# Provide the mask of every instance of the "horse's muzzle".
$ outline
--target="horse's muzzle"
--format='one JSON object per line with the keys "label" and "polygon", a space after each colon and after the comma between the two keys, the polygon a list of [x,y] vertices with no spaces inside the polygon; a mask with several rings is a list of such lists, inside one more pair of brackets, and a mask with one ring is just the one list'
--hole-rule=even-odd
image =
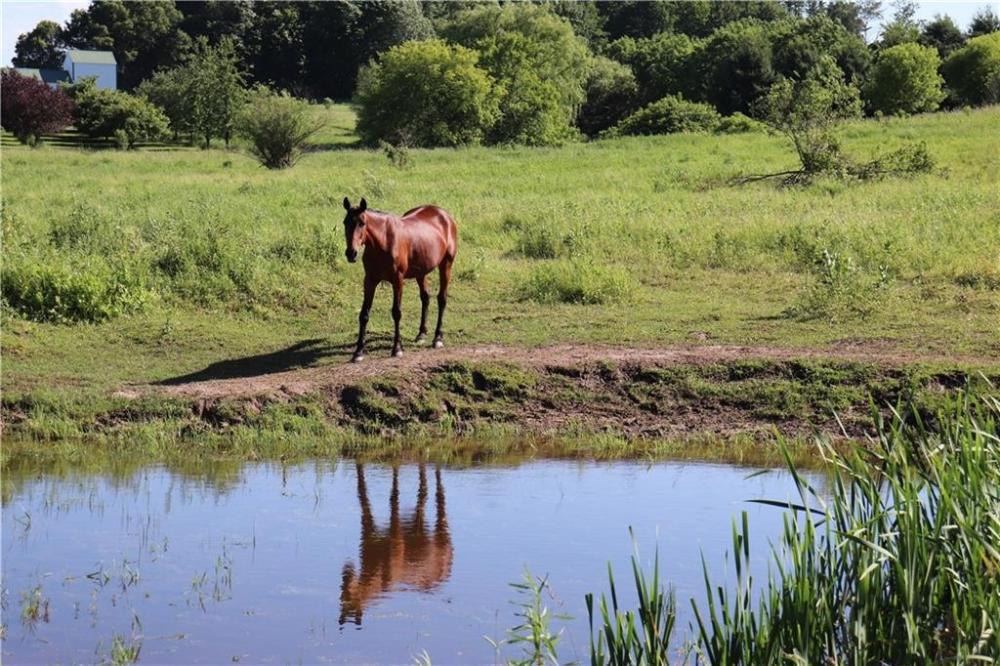
{"label": "horse's muzzle", "polygon": [[357,251],[352,249],[347,249],[345,253],[348,262],[352,263],[356,262],[357,256]]}

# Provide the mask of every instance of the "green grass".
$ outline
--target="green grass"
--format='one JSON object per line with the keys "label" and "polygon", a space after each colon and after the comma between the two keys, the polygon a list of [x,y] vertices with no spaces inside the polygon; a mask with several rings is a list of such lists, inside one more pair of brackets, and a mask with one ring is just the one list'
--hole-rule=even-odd
{"label": "green grass", "polygon": [[[157,381],[200,370],[212,363],[273,352],[306,339],[326,339],[333,347],[307,362],[336,365],[346,359],[360,302],[361,267],[344,261],[341,198],[365,196],[375,207],[400,212],[419,203],[437,203],[455,214],[460,230],[459,252],[445,330],[449,346],[488,342],[535,345],[569,341],[645,345],[700,341],[802,347],[868,342],[887,349],[1000,358],[1000,138],[993,129],[1000,120],[1000,108],[853,123],[844,130],[844,149],[860,156],[924,140],[940,170],[913,178],[860,183],[822,180],[803,188],[783,188],[769,182],[734,188],[718,184],[739,173],[785,170],[794,164],[794,153],[780,138],[761,134],[634,137],[546,148],[484,148],[412,150],[407,169],[396,168],[381,151],[352,148],[352,110],[341,104],[315,109],[330,119],[313,152],[288,171],[267,171],[240,150],[90,150],[48,145],[33,149],[5,144],[3,152],[3,362],[4,393],[58,395],[66,402],[106,394],[125,383]],[[388,290],[378,293],[370,329],[375,336],[374,354],[385,352],[379,338],[391,330]],[[405,295],[403,325],[409,338],[417,329],[418,291],[410,284]]]}
{"label": "green grass", "polygon": [[[731,575],[711,575],[720,553],[704,553],[705,597],[689,599],[696,619],[684,634],[675,631],[676,610],[673,588],[661,578],[658,554],[649,575],[641,570],[637,554],[631,561],[637,603],[634,609],[620,605],[613,571],[609,568],[609,594],[585,597],[591,627],[590,664],[665,664],[683,654],[685,662],[716,665],[753,664],[995,663],[1000,652],[1000,404],[993,391],[965,393],[952,408],[939,413],[933,426],[913,412],[903,410],[881,423],[871,447],[824,454],[835,470],[828,487],[816,488],[800,475],[792,460],[785,461],[799,491],[796,500],[753,500],[785,511],[783,533],[775,544],[751,543],[747,512],[732,524]],[[766,577],[752,577],[748,567],[764,551],[769,566]],[[554,642],[544,654],[547,663],[560,663]]]}

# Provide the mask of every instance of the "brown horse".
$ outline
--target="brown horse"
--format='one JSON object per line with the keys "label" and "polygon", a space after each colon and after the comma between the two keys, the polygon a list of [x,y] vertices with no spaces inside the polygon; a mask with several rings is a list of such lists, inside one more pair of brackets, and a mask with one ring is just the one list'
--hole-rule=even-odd
{"label": "brown horse", "polygon": [[400,511],[399,472],[397,467],[392,468],[392,483],[389,498],[390,515],[388,525],[378,526],[369,501],[363,465],[357,462],[357,494],[361,510],[361,537],[358,566],[349,561],[343,566],[342,575],[340,626],[350,621],[360,625],[365,608],[390,591],[400,588],[408,588],[426,592],[432,591],[449,578],[453,559],[453,548],[447,520],[445,495],[439,467],[435,469],[435,514],[433,526],[429,524],[427,509],[429,490],[425,465],[418,465],[419,481],[415,511],[408,516]]}
{"label": "brown horse", "polygon": [[451,272],[457,249],[457,227],[451,216],[441,208],[429,205],[419,206],[408,211],[401,217],[367,208],[366,200],[362,198],[358,207],[352,207],[346,196],[342,202],[347,213],[345,217],[346,256],[349,262],[356,262],[359,247],[364,246],[362,260],[365,271],[364,296],[359,318],[359,332],[353,362],[364,359],[366,327],[376,288],[381,282],[389,282],[393,288],[392,315],[395,329],[392,355],[396,357],[403,355],[400,333],[401,307],[404,279],[416,279],[419,287],[422,307],[419,331],[415,342],[421,343],[427,334],[426,320],[430,296],[427,285],[427,275],[439,268],[438,317],[433,342],[435,348],[443,346],[442,324]]}

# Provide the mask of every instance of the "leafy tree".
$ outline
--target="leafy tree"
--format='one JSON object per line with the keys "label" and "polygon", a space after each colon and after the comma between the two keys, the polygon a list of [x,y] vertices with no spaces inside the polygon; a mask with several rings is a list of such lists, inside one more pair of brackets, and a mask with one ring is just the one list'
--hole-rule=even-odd
{"label": "leafy tree", "polygon": [[355,89],[359,68],[381,53],[393,46],[407,41],[426,39],[434,36],[433,24],[414,0],[402,2],[368,2],[338,0],[331,2],[303,3],[301,11],[302,35],[304,54],[304,81],[310,93],[318,97],[348,98]]}
{"label": "leafy tree", "polygon": [[709,105],[685,100],[679,96],[671,95],[652,103],[640,109],[617,124],[609,134],[614,135],[642,135],[684,132],[713,132],[719,124],[720,117],[717,111]]}
{"label": "leafy tree", "polygon": [[247,44],[245,42],[247,36],[252,30],[256,16],[253,2],[249,0],[187,0],[176,3],[183,16],[180,28],[195,41],[200,37],[207,39],[209,44],[214,45],[226,38],[232,41],[235,49],[242,56],[246,55]]}
{"label": "leafy tree", "polygon": [[892,4],[895,10],[891,21],[884,26],[880,36],[879,47],[884,50],[900,44],[918,42],[920,35],[920,25],[915,18],[917,9],[916,3],[911,0],[897,0]]}
{"label": "leafy tree", "polygon": [[192,133],[194,129],[191,123],[193,117],[192,98],[190,87],[189,72],[188,68],[176,68],[157,72],[139,86],[136,92],[155,105],[162,109],[168,120],[176,140],[181,133]]}
{"label": "leafy tree", "polygon": [[363,140],[371,143],[381,140],[418,146],[452,146],[480,142],[498,118],[498,101],[490,76],[477,66],[479,56],[472,50],[438,40],[409,42],[393,47],[360,73],[357,96],[359,107],[357,130]]}
{"label": "leafy tree", "polygon": [[974,15],[970,24],[969,33],[969,39],[984,35],[1000,31],[1000,16],[988,6],[981,9]]}
{"label": "leafy tree", "polygon": [[606,31],[611,41],[622,37],[644,38],[665,32],[673,31],[676,18],[674,3],[661,0],[620,0],[622,1],[600,3],[599,10],[603,15]]}
{"label": "leafy tree", "polygon": [[[276,88],[302,91],[302,83],[306,65],[304,32],[304,22],[301,17],[299,3],[289,2],[261,2],[254,5],[256,18],[245,42],[251,71],[255,81]],[[322,44],[333,46],[329,40],[320,40]]]}
{"label": "leafy tree", "polygon": [[605,27],[605,18],[601,13],[598,7],[598,3],[593,0],[542,0],[556,15],[568,20],[575,34],[585,40],[592,51],[600,52],[608,42],[608,36]]}
{"label": "leafy tree", "polygon": [[834,0],[823,5],[823,14],[834,22],[838,24],[851,34],[860,37],[864,35],[866,25],[862,13],[862,8],[860,4],[846,0]]}
{"label": "leafy tree", "polygon": [[965,37],[960,29],[949,16],[937,14],[933,20],[924,25],[919,38],[919,44],[934,47],[942,59],[946,58],[954,50],[964,45]]}
{"label": "leafy tree", "polygon": [[847,82],[831,57],[825,57],[800,80],[785,78],[779,79],[756,107],[763,122],[791,140],[802,165],[802,173],[809,175],[827,171],[837,171],[843,167],[843,161],[834,131],[840,121],[860,116],[861,104],[857,88]]}
{"label": "leafy tree", "polygon": [[478,50],[481,54],[482,65],[499,84],[501,118],[490,140],[504,142],[521,141],[544,128],[544,138],[536,134],[529,143],[546,143],[560,140],[571,134],[571,126],[585,96],[584,87],[589,69],[590,56],[583,41],[575,35],[569,23],[543,7],[526,4],[514,3],[503,7],[486,6],[461,13],[441,28],[442,35],[451,41]]}
{"label": "leafy tree", "polygon": [[586,86],[586,98],[578,118],[578,127],[589,136],[593,136],[613,126],[634,108],[638,95],[638,87],[635,76],[629,67],[613,60],[599,56],[594,58]]}
{"label": "leafy tree", "polygon": [[745,20],[728,24],[714,32],[695,56],[696,64],[703,87],[695,98],[711,102],[721,113],[748,112],[756,101],[770,88],[777,75],[774,69],[771,34],[766,24],[758,20]]}
{"label": "leafy tree", "polygon": [[944,81],[938,72],[940,58],[934,48],[912,43],[905,43],[886,49],[879,54],[865,88],[865,96],[872,110],[888,114],[898,114],[903,115],[935,110],[946,95],[942,87]]}
{"label": "leafy tree", "polygon": [[234,44],[230,39],[223,39],[216,47],[208,47],[206,43],[200,43],[196,54],[186,69],[190,72],[190,93],[192,100],[190,124],[205,140],[205,148],[209,147],[212,136],[221,136],[228,147],[236,117],[246,100],[246,92],[244,76],[240,70]]}
{"label": "leafy tree", "polygon": [[191,40],[180,28],[183,16],[173,3],[162,0],[143,2],[124,2],[120,0],[94,0],[86,10],[74,10],[63,31],[63,38],[67,46],[74,48],[114,51],[118,67],[118,85],[125,89],[131,89],[160,68],[173,66],[185,56],[190,48]]}
{"label": "leafy tree", "polygon": [[61,47],[62,41],[62,28],[54,21],[42,20],[30,32],[19,35],[15,47],[15,56],[13,60],[14,67],[39,68],[50,68],[57,69],[62,67],[65,54]]}
{"label": "leafy tree", "polygon": [[957,103],[974,105],[987,104],[1000,102],[1000,31],[970,39],[964,47],[953,52],[945,62],[941,69],[952,96]]}
{"label": "leafy tree", "polygon": [[805,20],[783,22],[772,28],[772,42],[774,53],[774,66],[778,73],[786,77],[801,78],[825,56],[831,56],[845,75],[848,82],[857,85],[864,79],[871,62],[870,51],[860,36],[847,30],[843,26],[824,14],[820,13]]}
{"label": "leafy tree", "polygon": [[237,117],[236,131],[250,142],[250,150],[265,167],[274,169],[292,166],[300,156],[309,138],[321,128],[323,123],[312,114],[312,110],[306,102],[291,97],[286,94],[276,93],[264,87],[259,87],[251,93],[249,101]]}
{"label": "leafy tree", "polygon": [[624,37],[612,42],[607,49],[607,55],[617,61],[630,66],[633,71],[640,90],[640,100],[646,102],[661,98],[666,95],[677,93],[693,94],[697,90],[694,57],[698,43],[685,35],[663,33],[650,38],[640,39]]}
{"label": "leafy tree", "polygon": [[555,82],[543,79],[537,71],[532,56],[534,45],[520,33],[507,32],[483,38],[478,44],[482,65],[498,82],[500,116],[487,133],[486,140],[493,144],[549,145],[559,143],[572,135],[569,117],[564,107],[560,105],[560,91]]}
{"label": "leafy tree", "polygon": [[159,140],[168,134],[169,120],[160,109],[144,98],[132,95],[124,91],[96,88],[93,77],[68,88],[75,104],[75,125],[81,131],[94,138],[115,138],[123,148],[133,148],[137,143]]}
{"label": "leafy tree", "polygon": [[34,145],[44,135],[58,132],[72,123],[73,104],[66,94],[60,90],[55,90],[36,78],[21,75],[14,70],[6,69],[0,73],[0,123],[4,129],[14,134],[21,143]]}

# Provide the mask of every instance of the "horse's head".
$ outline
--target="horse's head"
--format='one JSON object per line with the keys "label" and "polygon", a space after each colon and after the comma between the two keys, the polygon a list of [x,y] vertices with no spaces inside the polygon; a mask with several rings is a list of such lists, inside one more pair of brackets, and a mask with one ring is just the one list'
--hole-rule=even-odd
{"label": "horse's head", "polygon": [[356,261],[359,249],[366,243],[365,214],[367,207],[366,199],[362,198],[358,207],[352,207],[347,196],[343,201],[343,206],[347,212],[344,221],[346,245],[346,259],[352,263]]}

